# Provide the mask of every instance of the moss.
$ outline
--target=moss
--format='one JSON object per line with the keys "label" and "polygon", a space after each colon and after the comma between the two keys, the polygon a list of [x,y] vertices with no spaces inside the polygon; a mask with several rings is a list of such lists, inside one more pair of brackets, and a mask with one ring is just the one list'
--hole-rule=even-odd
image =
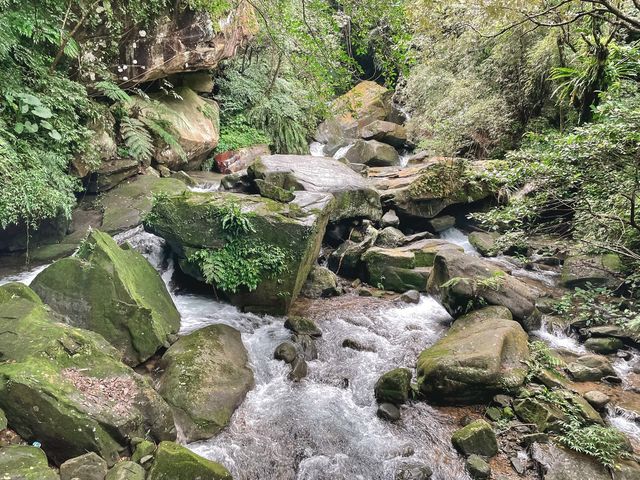
{"label": "moss", "polygon": [[121,249],[108,234],[92,230],[76,256],[57,261],[38,275],[32,284],[33,289],[56,311],[61,314],[73,325],[100,333],[118,349],[129,364],[136,365],[148,359],[161,347],[167,344],[167,337],[179,330],[180,316],[160,276],[144,257],[132,249]]}
{"label": "moss", "polygon": [[498,447],[496,437],[490,424],[483,420],[477,420],[470,423],[466,426],[454,432],[451,440],[454,446],[465,455],[470,455],[474,454],[486,457],[492,457],[498,453]]}
{"label": "moss", "polygon": [[18,445],[13,445],[0,448],[0,471],[3,479],[28,480],[59,480],[59,476],[49,467],[47,458],[44,452],[40,449],[35,447]]}
{"label": "moss", "polygon": [[140,463],[141,459],[154,453],[156,449],[156,444],[153,442],[148,440],[144,440],[137,445],[136,445],[135,449],[131,457],[132,462]]}
{"label": "moss", "polygon": [[231,474],[221,465],[215,462],[210,461],[173,442],[162,442],[158,447],[155,456],[154,461],[148,474],[147,480],[232,480]]}
{"label": "moss", "polygon": [[380,403],[391,403],[397,405],[403,404],[408,400],[411,387],[411,381],[412,375],[411,371],[405,368],[399,368],[390,371],[382,375],[376,383],[374,390],[376,399]]}
{"label": "moss", "polygon": [[41,300],[33,290],[24,284],[17,282],[11,282],[0,286],[0,305],[13,299],[17,298],[21,298],[37,304],[42,304]]}

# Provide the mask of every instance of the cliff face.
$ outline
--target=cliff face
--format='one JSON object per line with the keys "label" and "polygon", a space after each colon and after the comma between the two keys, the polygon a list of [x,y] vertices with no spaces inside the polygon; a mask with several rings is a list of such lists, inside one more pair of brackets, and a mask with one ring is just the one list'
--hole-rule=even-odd
{"label": "cliff face", "polygon": [[239,49],[249,41],[257,31],[257,23],[253,9],[246,1],[241,1],[237,7],[222,18],[213,18],[205,12],[184,11],[172,17],[164,17],[152,31],[133,29],[122,43],[116,75],[120,82],[127,82],[131,85],[155,80],[179,73],[213,69],[223,60],[233,57]]}

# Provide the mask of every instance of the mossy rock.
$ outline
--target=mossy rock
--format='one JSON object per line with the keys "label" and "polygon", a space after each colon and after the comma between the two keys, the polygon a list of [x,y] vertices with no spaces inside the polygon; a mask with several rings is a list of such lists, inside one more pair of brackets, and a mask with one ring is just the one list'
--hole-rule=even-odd
{"label": "mossy rock", "polygon": [[49,467],[47,458],[44,452],[40,449],[32,446],[13,445],[0,448],[0,477],[3,480],[60,480],[59,476],[54,470]]}
{"label": "mossy rock", "polygon": [[565,260],[560,278],[562,285],[568,288],[587,288],[589,285],[598,287],[603,286],[614,288],[618,286],[620,282],[620,276],[623,268],[621,258],[615,254],[605,254],[603,255],[578,255],[569,257]]}
{"label": "mossy rock", "polygon": [[584,346],[589,350],[599,354],[605,355],[615,353],[620,349],[624,348],[624,343],[621,339],[612,337],[593,337],[585,340]]}
{"label": "mossy rock", "polygon": [[132,455],[131,460],[136,463],[140,463],[143,458],[153,455],[156,449],[156,444],[149,440],[143,440],[136,445]]}
{"label": "mossy rock", "polygon": [[40,298],[31,288],[20,282],[11,282],[2,285],[0,289],[0,305],[1,305],[14,299],[24,299],[32,302],[36,304],[42,304],[42,300]]}
{"label": "mossy rock", "polygon": [[305,317],[299,316],[289,316],[285,322],[285,328],[290,330],[299,335],[308,335],[312,337],[318,337],[322,336],[322,332],[317,326],[314,321]]}
{"label": "mossy rock", "polygon": [[[172,196],[156,203],[145,224],[148,229],[166,239],[179,258],[181,268],[188,274],[200,280],[204,277],[199,264],[190,260],[193,253],[201,250],[212,251],[223,248],[229,241],[229,234],[224,230],[220,217],[232,206],[239,208],[251,223],[252,231],[242,234],[243,241],[259,244],[267,248],[279,248],[284,258],[283,273],[274,277],[267,275],[260,279],[256,289],[251,291],[242,286],[235,292],[224,292],[231,302],[249,311],[279,314],[285,314],[299,293],[317,259],[333,202],[331,195],[296,191],[296,200],[285,204],[261,197],[225,192],[198,193],[191,192],[176,196]],[[237,275],[242,276],[243,272],[237,271]]]}
{"label": "mossy rock", "polygon": [[489,257],[493,257],[497,255],[496,243],[500,236],[498,233],[473,232],[468,235],[469,242],[482,256]]}
{"label": "mossy rock", "polygon": [[418,383],[421,393],[431,400],[440,403],[475,403],[487,400],[496,394],[523,385],[527,372],[526,363],[529,359],[528,337],[520,325],[512,320],[510,311],[503,307],[487,307],[456,320],[446,336],[420,354],[417,364]]}
{"label": "mossy rock", "polygon": [[201,457],[182,446],[172,442],[164,442],[159,444],[153,463],[148,473],[147,480],[232,480],[232,477],[228,470],[221,465]]}
{"label": "mossy rock", "polygon": [[559,424],[567,420],[565,413],[558,407],[547,402],[534,398],[527,398],[518,400],[514,404],[514,410],[517,416],[524,422],[535,425],[539,432],[559,431]]}
{"label": "mossy rock", "polygon": [[191,442],[211,438],[228,425],[232,415],[253,385],[253,374],[248,365],[248,356],[239,332],[233,328],[226,325],[213,325],[202,329],[181,338],[168,349],[161,361],[160,366],[163,371],[158,383],[158,391],[174,409],[177,425],[187,441]]}
{"label": "mossy rock", "polygon": [[475,454],[485,457],[494,457],[498,452],[498,446],[496,436],[490,424],[483,420],[477,420],[470,423],[466,426],[454,432],[451,440],[454,446],[462,453],[467,456]]}
{"label": "mossy rock", "polygon": [[50,313],[41,303],[18,297],[3,303],[0,312],[0,351],[2,355],[0,366],[0,407],[6,412],[11,428],[27,441],[39,441],[50,458],[58,463],[88,452],[96,452],[111,465],[128,448],[128,438],[144,436],[148,433],[158,440],[173,439],[176,433],[170,408],[155,391],[149,382],[118,360],[119,353],[99,334],[55,322]]}
{"label": "mossy rock", "polygon": [[107,474],[105,480],[145,480],[146,473],[143,467],[131,461],[121,461],[114,466]]}
{"label": "mossy rock", "polygon": [[159,274],[142,255],[130,248],[121,248],[108,234],[95,230],[88,235],[76,256],[59,260],[40,273],[32,283],[32,288],[53,310],[62,315],[68,324],[100,333],[121,352],[123,360],[130,365],[135,366],[147,360],[161,347],[168,347],[168,337],[179,330],[180,316],[166,287]]}
{"label": "mossy rock", "polygon": [[375,384],[374,391],[376,399],[378,403],[391,403],[395,405],[400,405],[408,401],[411,388],[411,382],[412,374],[410,370],[405,368],[399,368],[390,371],[382,375]]}

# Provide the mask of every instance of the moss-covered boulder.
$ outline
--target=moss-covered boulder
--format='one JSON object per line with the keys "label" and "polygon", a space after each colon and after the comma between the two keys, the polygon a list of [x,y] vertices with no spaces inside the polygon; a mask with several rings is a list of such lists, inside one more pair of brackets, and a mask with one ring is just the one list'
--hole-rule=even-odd
{"label": "moss-covered boulder", "polygon": [[173,408],[178,428],[188,442],[211,438],[227,425],[236,408],[240,405],[253,385],[253,374],[248,365],[248,357],[239,332],[233,328],[225,325],[213,325],[202,329],[181,338],[169,348],[162,358],[160,366],[163,371],[158,383],[158,391]]}
{"label": "moss-covered boulder", "polygon": [[325,267],[317,265],[315,265],[312,269],[304,285],[301,293],[304,297],[313,299],[336,296],[341,294],[342,290],[338,283],[338,278],[332,271]]}
{"label": "moss-covered boulder", "polygon": [[589,285],[615,287],[620,284],[620,278],[622,270],[622,262],[619,256],[615,254],[605,254],[603,255],[576,255],[567,258],[564,263],[561,276],[561,281],[562,285],[568,288],[584,288]]}
{"label": "moss-covered boulder", "polygon": [[365,178],[355,172],[348,166],[334,159],[308,156],[282,155],[263,156],[249,168],[249,173],[253,178],[264,181],[288,191],[303,191],[332,194],[336,200],[331,216],[331,221],[336,221],[355,218],[366,218],[374,220],[381,219],[382,211],[379,194]]}
{"label": "moss-covered boulder", "polygon": [[218,463],[210,461],[194,453],[182,446],[172,442],[165,442],[160,443],[155,454],[153,462],[147,476],[147,480],[232,480],[232,477],[228,470]]}
{"label": "moss-covered boulder", "polygon": [[520,325],[512,320],[510,312],[505,307],[487,307],[456,320],[446,336],[421,353],[417,362],[417,373],[420,392],[429,399],[439,403],[471,403],[483,401],[504,390],[521,386],[524,382],[527,372],[526,363],[529,359],[528,337]]}
{"label": "moss-covered boulder", "polygon": [[493,257],[497,255],[496,242],[500,236],[499,234],[494,232],[490,233],[482,232],[471,232],[468,237],[469,243],[482,255],[486,257]]}
{"label": "moss-covered boulder", "polygon": [[180,325],[180,316],[164,283],[158,273],[142,255],[126,246],[122,249],[107,233],[92,231],[75,256],[59,260],[40,273],[31,284],[34,291],[70,325],[99,333],[120,351],[125,362],[134,366],[148,359],[161,347],[168,347],[168,336],[177,332]]}
{"label": "moss-covered boulder", "polygon": [[375,396],[378,403],[391,403],[395,405],[400,405],[406,402],[409,398],[411,387],[412,372],[408,369],[404,368],[397,368],[386,373],[381,376],[376,383],[374,389]]}
{"label": "moss-covered boulder", "polygon": [[441,249],[435,257],[433,273],[429,280],[428,290],[432,293],[439,295],[444,306],[453,316],[467,311],[470,305],[483,304],[503,306],[509,309],[515,318],[528,330],[534,330],[539,327],[540,314],[535,305],[537,298],[541,295],[538,291],[505,272],[494,264],[482,259],[474,257],[453,249]]}
{"label": "moss-covered boulder", "polygon": [[495,191],[495,187],[488,182],[477,179],[477,171],[486,166],[479,164],[471,164],[461,159],[447,158],[433,158],[419,165],[410,166],[403,168],[392,167],[372,168],[368,170],[368,177],[380,192],[384,206],[395,209],[399,214],[426,219],[436,218],[446,208],[452,205],[465,204],[471,203],[491,197]]}
{"label": "moss-covered boulder", "polygon": [[454,432],[451,439],[454,446],[462,453],[467,456],[475,454],[485,457],[494,457],[498,452],[498,447],[495,433],[489,423],[484,420],[477,420],[470,423],[464,427]]}
{"label": "moss-covered boulder", "polygon": [[13,297],[7,300],[5,294],[0,293],[0,369],[0,407],[6,412],[11,428],[27,441],[39,441],[50,458],[59,463],[87,452],[95,452],[112,465],[122,452],[126,454],[130,438],[150,435],[157,440],[174,439],[176,434],[171,410],[149,382],[118,360],[119,354],[106,340],[97,333],[54,322],[51,314],[42,304],[23,297]]}
{"label": "moss-covered boulder", "polygon": [[45,454],[41,449],[30,446],[13,445],[0,448],[0,478],[3,480],[59,480],[60,478],[56,472],[49,467],[47,458]]}
{"label": "moss-covered boulder", "polygon": [[[179,263],[184,272],[199,280],[206,280],[214,284],[218,292],[225,293],[233,303],[247,310],[280,314],[286,313],[300,291],[318,255],[333,202],[331,195],[297,191],[295,200],[285,204],[261,197],[225,192],[200,193],[190,192],[157,201],[145,224],[148,229],[166,239],[179,259]],[[233,218],[244,225],[239,232],[223,220]]]}
{"label": "moss-covered boulder", "polygon": [[132,461],[121,461],[114,466],[107,474],[105,480],[145,480],[146,473],[143,467]]}
{"label": "moss-covered boulder", "polygon": [[604,355],[615,353],[620,349],[624,348],[624,343],[621,339],[612,337],[593,337],[586,340],[584,344],[587,349],[596,353]]}

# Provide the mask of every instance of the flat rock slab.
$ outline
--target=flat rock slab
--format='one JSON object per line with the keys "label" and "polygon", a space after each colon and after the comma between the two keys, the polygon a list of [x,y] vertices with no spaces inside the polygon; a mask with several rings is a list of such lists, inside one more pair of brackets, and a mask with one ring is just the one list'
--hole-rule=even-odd
{"label": "flat rock slab", "polygon": [[285,190],[304,191],[331,194],[337,199],[330,218],[331,222],[353,218],[365,218],[376,220],[381,219],[382,213],[379,195],[368,180],[356,173],[347,165],[330,158],[307,156],[283,155],[273,155],[263,157],[254,163],[250,170],[251,175],[255,178],[277,186]]}

